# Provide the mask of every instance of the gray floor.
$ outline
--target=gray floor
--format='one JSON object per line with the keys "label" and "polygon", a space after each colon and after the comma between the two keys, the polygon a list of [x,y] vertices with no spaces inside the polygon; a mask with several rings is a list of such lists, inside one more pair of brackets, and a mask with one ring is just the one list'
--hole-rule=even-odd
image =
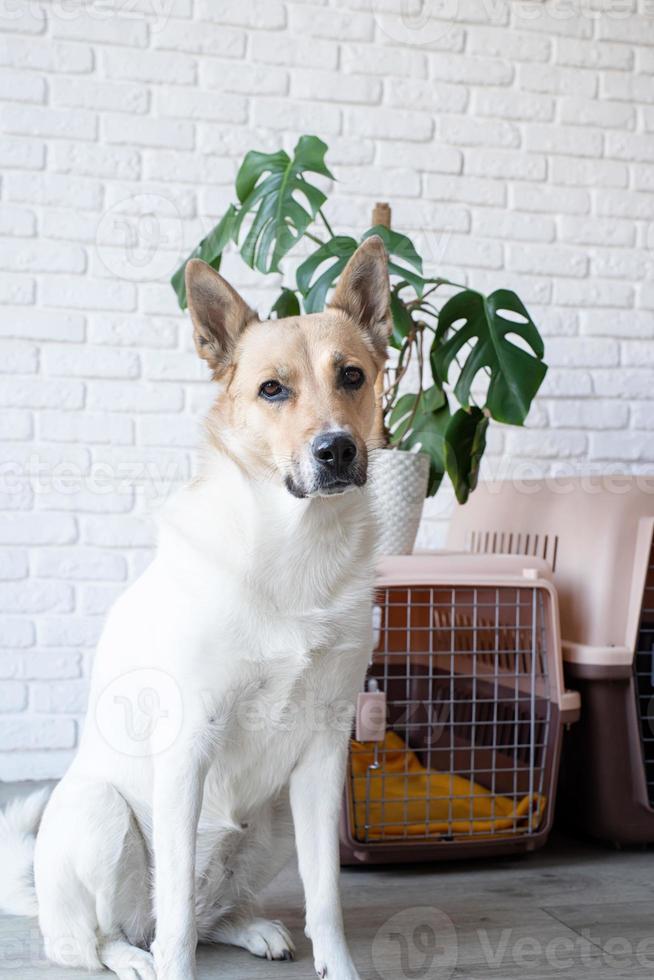
{"label": "gray floor", "polygon": [[[568,977],[572,980],[650,980],[654,975],[654,851],[614,851],[558,836],[542,852],[524,858],[437,866],[376,869],[344,869],[342,877],[346,924],[354,956],[363,980],[500,980]],[[303,935],[301,892],[295,869],[290,868],[270,888],[264,897],[267,915],[282,919],[292,930],[298,949],[295,963],[269,963],[227,946],[199,949],[199,980],[297,980],[314,976],[309,946]],[[76,976],[108,977],[108,973],[88,974],[51,967],[43,962],[35,921],[0,916],[0,978],[70,980]]]}

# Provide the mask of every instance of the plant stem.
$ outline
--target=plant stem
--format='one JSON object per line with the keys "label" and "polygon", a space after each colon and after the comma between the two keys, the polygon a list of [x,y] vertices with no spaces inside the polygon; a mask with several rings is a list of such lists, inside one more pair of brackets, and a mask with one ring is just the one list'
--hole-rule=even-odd
{"label": "plant stem", "polygon": [[320,238],[314,235],[308,231],[304,231],[304,236],[308,238],[317,244],[321,246],[325,244]]}
{"label": "plant stem", "polygon": [[332,238],[336,237],[335,236],[332,228],[322,209],[319,209],[319,214],[321,218],[325,225],[327,231]]}

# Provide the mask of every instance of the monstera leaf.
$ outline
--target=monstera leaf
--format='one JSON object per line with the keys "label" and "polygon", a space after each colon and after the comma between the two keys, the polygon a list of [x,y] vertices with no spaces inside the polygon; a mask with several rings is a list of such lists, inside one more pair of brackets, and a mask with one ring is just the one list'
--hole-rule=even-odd
{"label": "monstera leaf", "polygon": [[184,261],[171,278],[171,283],[178,298],[178,302],[181,309],[185,309],[187,305],[187,300],[185,284],[185,268],[188,261],[193,258],[200,258],[219,271],[223,251],[234,236],[237,211],[232,204],[228,210],[221,220],[207,236],[203,238],[193,251]]}
{"label": "monstera leaf", "polygon": [[325,194],[305,178],[304,174],[312,173],[334,179],[324,161],[327,145],[315,136],[302,136],[296,145],[292,159],[284,150],[269,154],[253,151],[247,154],[237,174],[236,187],[240,208],[236,222],[236,236],[239,237],[245,219],[250,216],[252,220],[241,248],[241,255],[248,265],[264,273],[278,271],[280,261],[302,237],[326,200]]}
{"label": "monstera leaf", "polygon": [[437,492],[446,469],[445,456],[445,434],[451,418],[446,396],[440,387],[436,385],[417,394],[406,394],[399,399],[391,415],[391,433],[390,442],[400,450],[419,450],[429,456],[430,463],[429,478],[427,494],[430,496]]}
{"label": "monstera leaf", "polygon": [[[472,345],[460,372],[454,391],[459,403],[465,408],[469,407],[471,385],[481,369],[488,368],[490,375],[486,406],[493,419],[505,423],[522,425],[547,370],[542,339],[524,305],[516,294],[509,290],[499,289],[487,297],[471,290],[465,290],[450,299],[441,311],[431,354],[433,374],[445,384],[451,364],[466,345]],[[511,333],[523,339],[532,350],[533,354],[510,341]],[[515,313],[519,319],[511,319],[504,315],[505,311]]]}
{"label": "monstera leaf", "polygon": [[301,312],[299,299],[295,291],[282,286],[280,294],[271,308],[271,317],[274,316],[278,319],[294,316],[299,316]]}
{"label": "monstera leaf", "polygon": [[[335,236],[321,246],[298,267],[296,274],[297,287],[303,295],[305,308],[308,313],[317,312],[323,309],[327,293],[345,267],[349,259],[357,248],[357,243],[355,239],[348,236]],[[326,264],[326,266],[315,279],[314,274]]]}
{"label": "monstera leaf", "polygon": [[[359,244],[354,238],[347,236],[334,236],[328,242],[321,246],[301,264],[297,271],[297,284],[304,297],[304,304],[307,312],[315,312],[323,309],[328,292],[335,283]],[[424,282],[422,275],[422,261],[410,240],[405,236],[390,230],[383,226],[375,226],[367,231],[362,237],[362,241],[374,235],[381,237],[389,255],[388,269],[390,274],[402,277],[404,283],[410,282],[416,290],[422,289]],[[399,313],[400,302],[396,294],[395,306]],[[406,264],[401,265],[393,259],[397,258]],[[406,263],[419,271],[417,275]],[[401,334],[398,326],[397,345]]]}
{"label": "monstera leaf", "polygon": [[453,485],[458,502],[462,504],[466,502],[470,493],[476,488],[481,461],[486,445],[486,435],[489,423],[489,417],[477,406],[468,410],[461,408],[450,419],[445,434],[445,447],[444,451],[445,467]]}

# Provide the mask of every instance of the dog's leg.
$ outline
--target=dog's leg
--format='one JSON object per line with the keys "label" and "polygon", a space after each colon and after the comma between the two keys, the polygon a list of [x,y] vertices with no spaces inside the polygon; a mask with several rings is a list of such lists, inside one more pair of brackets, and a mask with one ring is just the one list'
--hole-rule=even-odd
{"label": "dog's leg", "polygon": [[360,980],[350,955],[344,933],[339,886],[339,852],[338,825],[348,740],[348,734],[341,732],[322,732],[316,735],[291,775],[290,790],[299,866],[305,893],[307,934],[312,940],[316,974],[330,980]]}
{"label": "dog's leg", "polygon": [[156,759],[153,801],[153,841],[154,849],[156,937],[152,947],[158,980],[196,980],[195,959],[197,940],[195,908],[195,855],[198,824],[207,765],[199,746],[193,746],[184,738],[179,744]]}

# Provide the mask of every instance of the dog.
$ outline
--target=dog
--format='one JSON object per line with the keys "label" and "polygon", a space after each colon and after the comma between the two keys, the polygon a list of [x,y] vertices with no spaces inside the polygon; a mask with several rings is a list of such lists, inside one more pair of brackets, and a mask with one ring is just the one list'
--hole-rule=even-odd
{"label": "dog", "polygon": [[351,257],[324,312],[263,322],[217,271],[196,258],[186,265],[186,286],[197,354],[207,362],[220,389],[207,421],[206,449],[200,477],[172,497],[161,512],[156,558],[111,609],[95,656],[88,712],[76,758],[49,798],[42,794],[11,804],[0,825],[0,860],[5,871],[0,900],[9,911],[38,915],[47,958],[56,963],[93,970],[106,967],[123,980],[194,980],[197,941],[233,944],[270,959],[291,959],[295,948],[286,927],[257,915],[257,895],[290,858],[295,840],[316,973],[331,980],[359,980],[345,938],[339,894],[339,811],[356,694],[361,689],[372,646],[371,604],[374,576],[375,529],[365,485],[376,416],[375,382],[383,366],[391,324],[387,255],[380,237],[369,237]]}

